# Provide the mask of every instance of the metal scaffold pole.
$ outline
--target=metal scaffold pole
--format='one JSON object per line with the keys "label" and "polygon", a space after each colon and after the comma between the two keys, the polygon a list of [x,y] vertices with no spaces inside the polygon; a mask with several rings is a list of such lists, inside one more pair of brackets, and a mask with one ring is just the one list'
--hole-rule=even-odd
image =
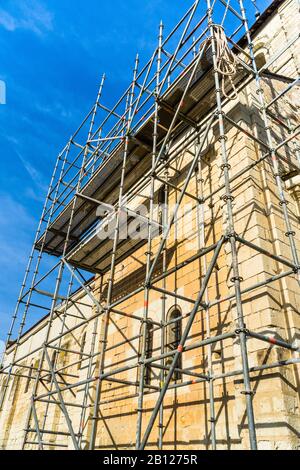
{"label": "metal scaffold pole", "polygon": [[[145,366],[147,338],[148,326],[148,315],[149,303],[150,287],[147,283],[147,278],[151,264],[152,252],[153,224],[155,187],[155,177],[154,173],[151,177],[151,183],[149,201],[150,201],[148,231],[148,235],[146,257],[146,275],[144,295],[144,307],[142,325],[142,353],[139,359],[140,363],[139,370],[139,385],[138,398],[137,415],[136,448],[138,449],[140,445],[143,413],[143,402],[145,379]],[[160,77],[161,61],[163,34],[163,25],[161,21],[159,30],[157,54],[156,84],[155,95],[156,102],[155,104],[153,134],[152,168],[154,168],[157,156],[158,134],[158,115],[159,103],[158,105]]]}
{"label": "metal scaffold pole", "polygon": [[115,226],[114,233],[113,245],[110,272],[108,282],[108,288],[105,312],[103,317],[102,326],[100,352],[99,364],[98,368],[99,374],[99,378],[96,385],[95,400],[93,415],[92,427],[90,441],[90,451],[95,448],[99,403],[101,394],[101,387],[102,383],[101,376],[103,372],[104,366],[108,327],[109,327],[110,307],[112,300],[114,282],[116,259],[116,253],[119,241],[121,220],[119,219],[123,209],[123,196],[127,164],[127,160],[129,139],[133,114],[133,103],[138,69],[139,59],[138,54],[136,57],[132,84],[128,96],[126,107],[125,116],[127,116],[127,123],[123,139],[124,143],[124,150],[121,174],[121,178],[118,203]]}
{"label": "metal scaffold pole", "polygon": [[253,451],[257,448],[255,425],[252,398],[253,400],[253,394],[250,383],[249,368],[244,318],[241,295],[241,277],[239,273],[237,248],[236,244],[232,205],[233,197],[229,180],[229,165],[227,153],[223,114],[220,79],[218,70],[216,46],[215,25],[214,26],[210,0],[207,0],[208,14],[208,22],[210,33],[210,42],[212,50],[212,55],[216,93],[217,111],[219,127],[219,139],[221,148],[222,166],[224,176],[225,190],[224,202],[227,208],[227,217],[228,223],[226,236],[231,248],[232,270],[233,274],[232,281],[234,282],[237,316],[237,327],[239,330],[239,335],[241,351],[241,356],[243,368],[244,386],[244,393],[246,397],[250,444]]}
{"label": "metal scaffold pole", "polygon": [[[51,327],[56,314],[56,309],[59,296],[59,292],[63,277],[65,267],[64,258],[67,251],[70,238],[70,232],[76,206],[77,198],[75,197],[73,201],[70,218],[64,243],[62,259],[58,266],[58,273],[55,282],[55,287],[52,299],[46,330],[45,338],[33,389],[33,403],[36,399],[37,393],[44,364],[45,359],[47,359],[51,376],[51,389],[54,384],[59,397],[58,405],[62,410],[66,420],[69,431],[72,437],[73,444],[75,449],[79,449],[77,440],[73,430],[72,424],[57,381],[54,368],[56,364],[50,360],[47,349],[49,340],[51,335]],[[82,181],[85,175],[85,166],[88,155],[88,150],[86,146],[83,157],[77,185],[77,189],[76,193],[79,193]],[[26,445],[30,422],[33,412],[36,424],[36,415],[35,406],[29,409],[29,413],[26,420],[25,433],[23,443],[23,450]],[[55,194],[58,192],[65,166],[66,161],[70,148],[70,143],[67,148],[66,157],[63,163],[60,177]],[[95,116],[94,111],[91,115],[92,116],[88,136],[92,132]],[[37,266],[39,266],[41,259],[47,231],[44,236],[43,243],[40,253]],[[72,271],[69,283],[69,295],[73,281],[74,271]],[[55,195],[51,210],[49,220],[50,221],[56,199]],[[32,282],[34,284],[38,270],[36,268]],[[43,426],[45,425],[47,414],[47,407],[46,409]],[[102,90],[103,83],[103,79],[100,86],[100,90]],[[40,429],[36,428],[38,436],[40,433]],[[59,339],[60,340],[64,332],[62,332]],[[100,95],[98,95],[97,100],[98,101]],[[73,139],[71,138],[71,144]],[[49,229],[49,221],[48,226]]]}

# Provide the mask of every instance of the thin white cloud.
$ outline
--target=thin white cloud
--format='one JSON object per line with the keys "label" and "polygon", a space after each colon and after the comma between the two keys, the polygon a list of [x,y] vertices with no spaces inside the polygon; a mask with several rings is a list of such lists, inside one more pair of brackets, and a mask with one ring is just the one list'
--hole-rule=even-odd
{"label": "thin white cloud", "polygon": [[24,192],[25,196],[29,198],[34,201],[41,203],[44,203],[45,199],[45,194],[47,189],[45,185],[45,190],[38,193],[37,193],[33,187],[30,186],[26,188],[25,187]]}
{"label": "thin white cloud", "polygon": [[13,311],[21,282],[24,274],[24,271],[28,258],[32,241],[32,237],[37,223],[31,213],[19,202],[6,193],[0,193],[0,224],[1,228],[0,235],[0,270],[2,274],[0,288],[0,334],[1,340],[5,339],[5,334],[8,329],[10,323],[11,313]]}
{"label": "thin white cloud", "polygon": [[0,11],[0,25],[4,27],[6,30],[11,31],[15,31],[16,27],[17,28],[15,19],[7,12],[1,8]]}
{"label": "thin white cloud", "polygon": [[22,155],[17,151],[16,152],[17,154],[24,167],[34,183],[35,183],[37,187],[44,191],[47,189],[47,185],[45,183],[41,174],[31,163],[24,159]]}
{"label": "thin white cloud", "polygon": [[6,234],[10,239],[10,233],[14,231],[15,227],[14,225],[28,229],[34,222],[33,217],[29,214],[24,206],[18,202],[13,199],[9,194],[5,193],[0,193],[0,225],[2,229],[0,233],[0,237]]}
{"label": "thin white cloud", "polygon": [[8,4],[7,9],[0,8],[0,25],[9,31],[15,31],[18,29],[28,30],[38,35],[42,35],[42,34],[53,30],[53,14],[45,7],[41,1],[33,0],[25,0],[19,1],[13,0]]}
{"label": "thin white cloud", "polygon": [[7,287],[6,284],[10,282],[13,273],[18,272],[21,266],[24,266],[29,252],[32,235],[36,222],[32,216],[28,212],[24,206],[7,194],[0,192],[0,224],[1,228],[0,235],[0,262],[1,272],[6,274],[2,276],[2,282],[0,288],[0,293],[4,292]]}
{"label": "thin white cloud", "polygon": [[36,110],[42,113],[50,115],[54,115],[63,119],[71,119],[72,117],[72,112],[69,110],[65,109],[63,105],[60,102],[56,101],[58,102],[53,102],[49,105],[45,106],[38,103],[36,103]]}

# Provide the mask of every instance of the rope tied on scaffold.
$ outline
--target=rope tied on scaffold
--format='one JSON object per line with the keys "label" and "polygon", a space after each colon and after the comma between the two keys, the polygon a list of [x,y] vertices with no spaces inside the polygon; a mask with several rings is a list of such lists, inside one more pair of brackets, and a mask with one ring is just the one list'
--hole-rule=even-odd
{"label": "rope tied on scaffold", "polygon": [[[239,58],[233,52],[229,47],[226,35],[222,26],[214,24],[216,25],[213,25],[216,48],[216,54],[217,70],[222,77],[221,82],[222,83],[221,87],[223,95],[228,99],[232,100],[236,99],[238,95],[233,79],[237,72],[237,68],[239,63]],[[226,79],[228,79],[231,85],[233,91],[230,95],[226,93]]]}

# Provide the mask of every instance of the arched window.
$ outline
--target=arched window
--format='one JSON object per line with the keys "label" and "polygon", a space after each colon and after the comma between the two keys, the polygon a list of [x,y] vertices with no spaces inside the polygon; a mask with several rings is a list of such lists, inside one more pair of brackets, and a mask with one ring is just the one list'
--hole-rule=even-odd
{"label": "arched window", "polygon": [[58,355],[57,351],[54,351],[52,355],[51,362],[51,367],[54,368],[55,368],[56,362],[57,357]]}
{"label": "arched window", "polygon": [[30,368],[28,370],[28,376],[26,381],[24,393],[26,393],[24,394],[28,393],[30,386],[32,378],[32,374],[34,365],[35,364],[31,363]]}
{"label": "arched window", "polygon": [[80,346],[80,362],[78,364],[78,369],[81,369],[82,365],[84,349],[85,349],[86,341],[86,331],[85,331],[82,336]]}
{"label": "arched window", "polygon": [[8,385],[7,382],[8,382],[8,378],[6,374],[5,376],[2,376],[1,379],[0,397],[1,401],[3,398],[4,391],[6,390],[6,389]]}
{"label": "arched window", "polygon": [[160,206],[166,203],[166,186],[164,185],[162,186],[161,186],[158,192],[158,203]]}
{"label": "arched window", "polygon": [[162,235],[163,231],[163,226],[168,223],[167,222],[167,218],[166,207],[167,199],[166,186],[164,185],[159,189],[158,194],[158,200],[159,216],[158,221],[160,225],[159,228],[159,235]]}
{"label": "arched window", "polygon": [[14,402],[17,394],[20,381],[20,376],[21,370],[17,370],[13,380],[9,396],[9,400],[13,402]]}
{"label": "arched window", "polygon": [[[57,351],[53,351],[51,359],[51,368],[54,369],[56,364],[56,360],[58,355]],[[47,374],[47,382],[51,383],[52,377],[51,372],[48,376]]]}
{"label": "arched window", "polygon": [[[173,306],[169,311],[166,318],[167,322],[165,342],[165,347],[166,353],[177,349],[180,343],[181,338],[182,334],[182,314],[180,308],[177,306]],[[180,371],[175,371],[172,378],[173,381],[177,381],[181,379],[182,375]],[[170,367],[172,363],[174,355],[169,357],[167,357],[165,363],[166,367]],[[176,368],[181,369],[182,367],[182,355],[180,355],[177,364]]]}
{"label": "arched window", "polygon": [[[146,325],[146,333],[145,354],[145,359],[152,357],[153,347],[153,323],[149,320]],[[151,381],[151,365],[147,364],[145,368],[144,380],[144,384],[146,385],[150,385]],[[143,353],[142,349],[143,345],[143,326],[142,324],[140,330],[139,345],[139,349],[138,353],[140,359],[141,358]]]}

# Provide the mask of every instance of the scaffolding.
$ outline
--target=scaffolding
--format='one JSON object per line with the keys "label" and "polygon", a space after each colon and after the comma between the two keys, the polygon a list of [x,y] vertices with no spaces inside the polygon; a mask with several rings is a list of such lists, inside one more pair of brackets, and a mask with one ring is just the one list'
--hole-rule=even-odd
{"label": "scaffolding", "polygon": [[[196,0],[165,39],[164,26],[160,23],[157,46],[150,60],[140,69],[139,56],[135,61],[132,82],[111,110],[102,103],[105,79],[103,74],[95,104],[58,156],[6,342],[7,363],[4,356],[1,372],[4,382],[0,402],[2,408],[12,379],[18,375],[34,383],[25,429],[23,447],[41,449],[66,447],[95,449],[97,445],[97,429],[102,403],[102,388],[105,381],[136,388],[132,397],[137,399],[136,449],[144,450],[158,418],[158,449],[164,449],[164,399],[168,390],[199,383],[207,384],[210,408],[209,424],[211,449],[217,449],[217,432],[214,390],[215,382],[239,375],[243,380],[250,448],[255,450],[257,445],[251,374],[300,362],[297,345],[283,339],[258,333],[246,327],[243,309],[243,296],[286,277],[298,278],[300,265],[282,177],[282,164],[295,174],[299,174],[299,126],[281,121],[284,137],[276,143],[271,129],[280,120],[271,107],[299,84],[299,79],[289,80],[286,88],[270,101],[265,98],[262,82],[273,62],[298,40],[298,34],[262,67],[257,66],[252,39],[255,29],[248,27],[248,20],[262,24],[268,12],[283,2],[275,0],[266,12],[260,14],[256,2],[247,2],[247,17],[243,0]],[[249,242],[235,227],[233,183],[263,162],[269,162],[273,171],[290,251],[290,258],[266,250],[258,243]],[[168,245],[184,197],[196,204],[199,217],[200,247],[196,254],[168,269]],[[113,347],[141,338],[142,350],[136,361],[126,366],[106,365],[108,327],[113,314],[141,324],[141,335],[127,338]],[[243,289],[239,265],[239,246],[245,246],[277,262],[281,271]],[[251,82],[256,88],[263,133],[250,132],[231,117],[227,107]],[[116,266],[140,247],[144,247],[146,256],[145,277],[140,286],[130,285],[127,293],[116,300],[113,296]],[[232,174],[227,139],[227,123],[259,147],[259,158]],[[166,352],[164,330],[179,319],[166,320],[166,300],[168,296],[191,304],[178,348]],[[210,135],[216,128],[220,145],[222,184],[206,193],[202,176],[204,151]],[[195,261],[199,261],[201,284],[196,298],[188,298],[174,290],[167,290],[167,279]],[[291,353],[288,359],[265,365],[249,366],[247,342],[252,338],[285,349]],[[215,375],[212,355],[215,344],[223,345],[227,340],[238,341],[242,368]],[[229,249],[232,290],[227,296],[210,299],[208,286],[224,248]],[[206,243],[204,212],[213,196],[221,198],[227,226],[219,238],[210,244]],[[236,324],[234,330],[211,334],[210,309],[229,301],[235,304]],[[31,327],[42,314],[46,327],[42,345],[20,357],[17,350],[27,327]],[[137,218],[145,224],[147,235],[145,240],[122,239],[120,232],[124,213],[130,219]],[[187,351],[205,349],[207,356],[206,370],[200,372],[181,366],[181,358]],[[64,338],[88,325],[92,331],[90,345],[71,350],[64,347]],[[162,188],[164,203],[175,191],[177,204],[162,218],[158,217],[154,207],[157,191]],[[172,166],[183,152],[189,152],[190,160],[183,185],[172,182],[177,169]],[[146,344],[149,324],[153,332],[162,330],[160,352],[149,357]],[[57,408],[62,412],[66,428],[54,430],[46,429],[50,407]],[[198,313],[205,314],[205,339],[190,342],[190,333]],[[143,315],[136,315],[121,308],[122,304],[138,294],[143,294]],[[149,317],[150,296],[153,291],[162,295],[160,322]],[[143,432],[145,395],[158,395]],[[147,186],[148,216],[141,216],[134,208]],[[20,373],[20,366],[27,357],[39,354],[41,358],[36,366]],[[57,357],[60,352],[73,355],[74,363],[57,367]],[[109,277],[105,297],[99,296],[95,286],[105,275]],[[159,372],[159,386],[146,382],[148,367]],[[70,373],[70,368],[85,360],[85,378]],[[134,368],[138,374],[136,382],[125,380],[122,373]],[[196,175],[200,184],[200,193],[189,192],[190,181]],[[82,403],[66,400],[65,393],[82,393]],[[109,222],[111,236],[105,240],[98,236]],[[51,442],[51,434],[70,439],[70,443]],[[78,409],[79,420],[73,423],[70,410]],[[177,370],[185,379],[179,382],[172,380]],[[287,161],[283,150],[288,148],[293,157]],[[136,164],[142,165],[143,172],[136,174]],[[52,330],[59,321],[60,331]],[[160,241],[154,244],[154,233]]]}

